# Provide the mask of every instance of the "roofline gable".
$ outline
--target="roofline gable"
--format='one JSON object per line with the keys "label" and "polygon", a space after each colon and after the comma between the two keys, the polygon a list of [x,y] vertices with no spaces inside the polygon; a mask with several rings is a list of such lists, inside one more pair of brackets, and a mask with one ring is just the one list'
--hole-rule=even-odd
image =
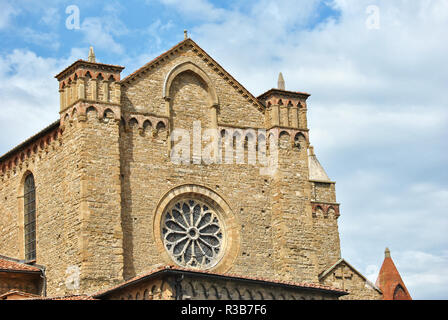
{"label": "roofline gable", "polygon": [[195,53],[215,71],[219,75],[223,78],[249,102],[263,112],[265,111],[264,105],[249,91],[232,76],[217,62],[195,42],[191,39],[187,38],[171,48],[143,66],[127,76],[120,81],[122,85],[126,86],[136,79],[141,74],[163,62],[182,48],[186,46],[191,47]]}
{"label": "roofline gable", "polygon": [[382,294],[382,291],[373,283],[369,280],[362,274],[344,259],[342,258],[340,259],[328,269],[324,271],[318,276],[319,280],[320,280],[324,278],[333,270],[342,263],[345,263],[351,270],[357,274],[368,283],[371,287],[377,291]]}

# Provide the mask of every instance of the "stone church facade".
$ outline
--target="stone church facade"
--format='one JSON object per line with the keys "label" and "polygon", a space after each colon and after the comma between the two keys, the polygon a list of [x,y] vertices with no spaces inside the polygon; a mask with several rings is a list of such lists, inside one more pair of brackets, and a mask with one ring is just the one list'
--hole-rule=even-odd
{"label": "stone church facade", "polygon": [[275,288],[277,298],[382,299],[382,291],[341,258],[338,222],[341,212],[336,200],[335,183],[329,179],[310,145],[310,133],[307,123],[308,93],[286,91],[283,83],[256,98],[192,40],[186,39],[122,80],[120,76],[123,67],[95,62],[94,53],[90,52],[88,61],[78,60],[58,74],[60,101],[59,119],[0,158],[0,255],[16,258],[27,265],[42,266],[45,282],[45,296],[86,295],[107,298],[138,298],[134,293],[120,294],[120,284],[132,282],[135,287],[163,282],[164,277],[171,279],[182,273],[189,280],[191,292],[176,291],[175,280],[167,280],[165,296],[159,286],[159,298],[189,297],[212,298],[211,284],[221,283],[228,295],[215,288],[215,298],[231,298],[231,290],[237,290],[240,298],[269,298],[268,288]]}

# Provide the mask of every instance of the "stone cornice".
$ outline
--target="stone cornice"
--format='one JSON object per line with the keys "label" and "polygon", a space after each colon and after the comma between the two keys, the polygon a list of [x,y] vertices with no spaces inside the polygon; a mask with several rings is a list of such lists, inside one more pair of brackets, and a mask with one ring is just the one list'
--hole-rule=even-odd
{"label": "stone cornice", "polygon": [[299,97],[305,99],[305,100],[312,95],[304,92],[299,92],[289,91],[278,89],[272,88],[264,93],[257,97],[257,99],[262,100],[272,95],[281,96],[287,98],[295,98]]}
{"label": "stone cornice", "polygon": [[60,82],[69,76],[74,73],[74,71],[78,69],[83,68],[90,70],[94,70],[113,73],[119,73],[126,67],[115,65],[106,64],[100,63],[96,63],[85,61],[81,59],[76,61],[58,74],[54,77]]}
{"label": "stone cornice", "polygon": [[23,162],[30,158],[41,150],[45,150],[51,143],[53,141],[58,140],[62,133],[60,126],[60,121],[58,120],[14,148],[2,156],[0,158],[0,174],[4,173],[8,170],[12,169],[19,165]]}

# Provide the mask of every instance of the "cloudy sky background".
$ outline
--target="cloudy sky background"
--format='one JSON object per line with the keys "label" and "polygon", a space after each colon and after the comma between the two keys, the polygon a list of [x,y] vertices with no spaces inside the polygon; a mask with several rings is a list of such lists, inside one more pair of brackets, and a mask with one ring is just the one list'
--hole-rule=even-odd
{"label": "cloudy sky background", "polygon": [[[77,59],[86,59],[89,46],[94,45],[97,61],[125,66],[123,77],[182,40],[184,29],[188,29],[191,37],[229,72],[256,96],[275,86],[278,72],[283,72],[287,90],[310,92],[309,115],[310,138],[316,153],[331,179],[337,181],[337,199],[341,204],[340,231],[343,257],[371,280],[375,282],[387,245],[413,299],[448,299],[448,171],[446,167],[448,160],[448,62],[448,0],[363,0],[227,1],[188,0],[66,1],[0,0],[0,155],[4,153],[58,118],[58,87],[54,75]],[[79,7],[79,28],[71,29],[66,23],[72,11],[65,11],[72,5]]]}

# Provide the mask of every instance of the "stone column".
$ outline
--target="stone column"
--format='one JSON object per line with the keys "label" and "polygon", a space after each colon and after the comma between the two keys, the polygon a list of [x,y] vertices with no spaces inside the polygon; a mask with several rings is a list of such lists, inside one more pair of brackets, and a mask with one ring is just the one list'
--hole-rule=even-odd
{"label": "stone column", "polygon": [[109,102],[110,97],[109,90],[109,82],[110,81],[106,80],[101,81],[103,82],[103,101],[108,102]]}
{"label": "stone column", "polygon": [[297,106],[293,106],[289,108],[290,112],[290,126],[294,128],[298,128],[298,108]]}
{"label": "stone column", "polygon": [[97,80],[95,79],[91,79],[90,81],[91,91],[91,95],[92,93],[91,99],[96,101],[98,96],[97,87]]}
{"label": "stone column", "polygon": [[279,121],[279,105],[272,105],[271,110],[271,125],[274,126],[279,126],[280,122]]}
{"label": "stone column", "polygon": [[85,90],[85,79],[84,77],[80,78],[82,77],[78,78],[78,99],[85,99],[86,95]]}
{"label": "stone column", "polygon": [[60,97],[60,111],[62,111],[66,108],[65,99],[65,90],[63,89],[59,89]]}
{"label": "stone column", "polygon": [[217,117],[218,110],[218,106],[219,105],[215,104],[211,106],[211,125],[213,129],[217,129],[218,127],[218,115]]}

